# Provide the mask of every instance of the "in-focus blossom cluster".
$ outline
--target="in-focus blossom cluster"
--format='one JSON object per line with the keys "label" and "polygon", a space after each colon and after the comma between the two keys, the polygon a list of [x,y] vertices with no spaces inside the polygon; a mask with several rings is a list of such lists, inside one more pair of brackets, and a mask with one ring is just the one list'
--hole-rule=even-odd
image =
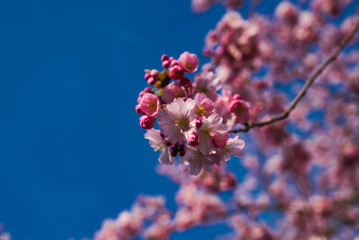
{"label": "in-focus blossom cluster", "polygon": [[[199,64],[198,57],[194,54],[185,51],[177,60],[164,54],[161,59],[164,70],[160,72],[156,69],[146,71],[145,78],[150,86],[140,93],[136,110],[141,115],[140,122],[141,127],[147,130],[145,137],[155,151],[160,151],[159,163],[168,164],[173,164],[177,155],[180,163],[187,165],[189,174],[198,175],[202,169],[212,171],[214,165],[221,166],[226,166],[226,162],[233,156],[242,157],[243,153],[244,141],[236,137],[230,139],[229,126],[225,123],[230,119],[242,124],[248,117],[249,103],[245,101],[237,94],[224,102],[217,93],[221,86],[212,72],[196,73],[193,82],[184,74],[196,72]],[[159,129],[154,129],[157,121]]]}

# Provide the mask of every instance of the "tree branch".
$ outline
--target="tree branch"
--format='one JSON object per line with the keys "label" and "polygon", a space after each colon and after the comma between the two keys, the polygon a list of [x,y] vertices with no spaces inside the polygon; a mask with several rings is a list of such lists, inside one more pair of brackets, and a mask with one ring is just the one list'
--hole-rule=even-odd
{"label": "tree branch", "polygon": [[281,114],[266,121],[258,122],[247,122],[243,128],[236,130],[232,130],[228,133],[233,133],[246,132],[255,127],[260,127],[271,124],[278,121],[282,120],[288,117],[293,110],[300,101],[306,94],[309,88],[313,83],[330,64],[335,61],[344,48],[350,41],[359,29],[359,20],[352,30],[341,42],[338,47],[329,58],[327,58],[313,74],[307,79],[305,84],[301,90],[291,103],[287,110],[281,113]]}

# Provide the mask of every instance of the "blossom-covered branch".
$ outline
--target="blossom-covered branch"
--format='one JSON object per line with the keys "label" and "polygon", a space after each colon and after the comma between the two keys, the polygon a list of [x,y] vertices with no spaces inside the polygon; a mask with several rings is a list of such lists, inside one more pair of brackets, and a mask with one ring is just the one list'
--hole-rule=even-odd
{"label": "blossom-covered branch", "polygon": [[231,130],[230,133],[246,132],[255,127],[260,127],[271,124],[284,119],[287,118],[307,92],[310,87],[314,82],[329,65],[334,61],[335,61],[344,48],[350,41],[357,32],[359,28],[359,20],[355,25],[351,32],[342,40],[338,47],[319,67],[306,81],[305,85],[303,87],[284,112],[277,116],[265,121],[257,122],[248,122],[244,124],[244,127],[237,130]]}

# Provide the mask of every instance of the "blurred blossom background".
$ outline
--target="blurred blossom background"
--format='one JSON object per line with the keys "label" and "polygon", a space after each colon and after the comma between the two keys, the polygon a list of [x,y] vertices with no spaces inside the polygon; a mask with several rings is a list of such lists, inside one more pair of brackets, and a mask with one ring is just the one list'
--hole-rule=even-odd
{"label": "blurred blossom background", "polygon": [[[138,94],[146,85],[143,69],[161,68],[160,56],[164,53],[177,58],[184,50],[201,55],[206,33],[215,26],[225,12],[225,8],[219,4],[204,14],[192,14],[190,1],[162,1],[158,0],[108,1],[56,0],[52,1],[36,0],[0,0],[0,7],[0,180],[0,220],[15,240],[56,240],[73,238],[92,237],[105,218],[115,218],[119,212],[130,207],[138,194],[166,195],[169,209],[174,208],[173,196],[178,187],[171,181],[155,172],[158,156],[143,137],[145,131],[139,127],[138,118],[135,108]],[[214,227],[197,227],[183,234],[175,233],[171,239],[213,239],[214,234],[226,233],[229,229],[224,224]],[[264,1],[258,8],[260,12],[272,13],[279,1]],[[228,165],[240,177],[243,170],[237,158]],[[247,0],[240,12],[245,18],[250,8]],[[254,150],[249,143],[246,147],[246,154]],[[200,64],[207,63],[209,59],[200,57]],[[343,16],[352,14],[353,9],[348,8]]]}

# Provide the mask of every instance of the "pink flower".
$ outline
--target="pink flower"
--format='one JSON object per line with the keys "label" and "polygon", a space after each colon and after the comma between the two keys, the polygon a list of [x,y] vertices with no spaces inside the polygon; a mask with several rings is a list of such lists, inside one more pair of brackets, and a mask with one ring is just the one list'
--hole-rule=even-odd
{"label": "pink flower", "polygon": [[173,101],[176,97],[177,98],[185,97],[185,94],[180,85],[177,83],[172,82],[163,89],[163,95],[164,101],[165,103],[169,103]]}
{"label": "pink flower", "polygon": [[194,90],[194,94],[199,93],[204,93],[209,98],[213,101],[216,101],[217,97],[217,95],[216,91],[220,89],[222,85],[219,79],[212,73],[214,72],[204,72],[200,73],[197,73],[194,78],[194,85],[193,83]]}
{"label": "pink flower", "polygon": [[184,71],[188,73],[192,73],[196,71],[198,67],[199,63],[198,57],[194,54],[190,54],[189,52],[185,52],[181,54],[178,60],[178,61],[182,67]]}
{"label": "pink flower", "polygon": [[160,150],[161,152],[161,154],[158,160],[162,163],[165,164],[173,164],[174,162],[174,157],[172,157],[170,151],[170,147],[166,146],[164,143],[164,141],[159,131],[158,130],[151,129],[149,130],[148,130],[144,137],[150,141],[149,143],[152,148],[156,150],[154,151]]}
{"label": "pink flower", "polygon": [[222,141],[227,141],[229,137],[228,129],[226,125],[222,123],[223,119],[217,114],[213,114],[207,118],[203,117],[203,121],[200,128],[198,129],[199,135],[199,150],[204,154],[212,154],[216,153],[216,147],[213,143],[213,138],[215,143],[217,140],[219,145],[226,145],[222,143],[219,142]]}
{"label": "pink flower", "polygon": [[186,141],[186,136],[191,128],[190,123],[194,118],[193,110],[195,103],[192,99],[188,99],[185,101],[181,98],[177,98],[171,103],[166,105],[165,111],[160,114],[158,118],[159,126],[164,134],[172,144],[177,143],[184,144]]}
{"label": "pink flower", "polygon": [[194,100],[195,100],[195,104],[194,113],[199,116],[201,117],[203,116],[208,117],[214,113],[215,107],[214,102],[210,99],[203,93],[197,93]]}
{"label": "pink flower", "polygon": [[230,160],[231,156],[229,155],[232,155],[238,157],[242,157],[244,154],[243,149],[245,145],[245,142],[242,140],[238,139],[238,136],[234,137],[236,138],[230,138],[227,142],[226,146],[222,149],[222,155],[224,160],[226,161]]}
{"label": "pink flower", "polygon": [[159,112],[161,107],[161,103],[159,98],[157,95],[149,93],[145,93],[142,97],[140,104],[141,110],[146,114],[151,117],[157,115]]}
{"label": "pink flower", "polygon": [[229,138],[229,133],[227,132],[221,133],[215,132],[213,135],[211,140],[213,145],[214,145],[214,147],[218,148],[222,148],[226,146],[227,141]]}
{"label": "pink flower", "polygon": [[220,160],[220,156],[217,154],[204,154],[198,149],[193,147],[187,146],[186,150],[186,154],[184,156],[179,158],[179,161],[185,165],[188,166],[189,173],[192,175],[197,175],[201,172],[202,168],[208,171],[211,171],[214,163],[219,164]]}

